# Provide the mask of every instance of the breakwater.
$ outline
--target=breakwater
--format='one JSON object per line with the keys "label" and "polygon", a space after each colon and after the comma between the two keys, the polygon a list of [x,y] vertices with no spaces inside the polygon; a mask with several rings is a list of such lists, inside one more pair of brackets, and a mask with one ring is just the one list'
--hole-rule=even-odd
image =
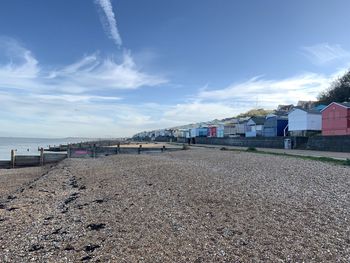
{"label": "breakwater", "polygon": [[112,141],[96,141],[94,142],[89,142],[56,146],[45,149],[43,148],[39,149],[39,155],[17,155],[13,149],[11,152],[11,160],[7,161],[0,161],[0,168],[6,169],[11,168],[17,168],[35,166],[42,166],[47,164],[51,164],[59,162],[67,158],[95,158],[112,155],[121,154],[125,154],[160,153],[179,150],[182,148],[176,147],[170,147],[163,145],[159,145],[137,144],[128,142]]}

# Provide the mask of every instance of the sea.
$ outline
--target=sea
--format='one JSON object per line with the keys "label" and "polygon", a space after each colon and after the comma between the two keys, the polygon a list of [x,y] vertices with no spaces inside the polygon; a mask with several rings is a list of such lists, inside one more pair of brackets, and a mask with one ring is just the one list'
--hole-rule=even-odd
{"label": "sea", "polygon": [[11,149],[16,150],[16,155],[39,155],[38,148],[46,148],[50,146],[57,146],[61,144],[76,143],[89,140],[85,138],[56,138],[52,139],[44,138],[29,138],[7,137],[0,137],[0,160],[11,160]]}

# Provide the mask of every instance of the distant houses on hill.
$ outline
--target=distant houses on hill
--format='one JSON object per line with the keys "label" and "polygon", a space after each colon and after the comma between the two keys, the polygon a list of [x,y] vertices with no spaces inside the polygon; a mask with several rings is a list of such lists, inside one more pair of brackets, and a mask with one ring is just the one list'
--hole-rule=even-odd
{"label": "distant houses on hill", "polygon": [[265,116],[255,116],[239,118],[232,118],[219,121],[198,124],[194,124],[178,128],[164,129],[138,133],[134,137],[135,139],[165,141],[176,140],[176,138],[185,138],[190,142],[195,142],[195,137],[210,137],[214,138],[233,137],[265,137],[288,136],[310,136],[320,134],[325,136],[336,135],[350,135],[350,102],[340,103],[334,102],[328,105],[319,105],[315,102],[311,101],[299,101],[297,106],[291,105],[279,105],[274,112]]}

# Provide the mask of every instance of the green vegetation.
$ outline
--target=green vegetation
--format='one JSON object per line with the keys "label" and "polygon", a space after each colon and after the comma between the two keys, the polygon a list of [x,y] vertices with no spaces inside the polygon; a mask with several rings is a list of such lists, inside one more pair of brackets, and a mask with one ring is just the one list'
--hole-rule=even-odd
{"label": "green vegetation", "polygon": [[341,77],[334,81],[329,89],[323,92],[318,96],[319,102],[321,104],[329,104],[332,102],[349,102],[350,100],[350,70],[349,70]]}
{"label": "green vegetation", "polygon": [[323,162],[336,164],[341,165],[350,166],[350,164],[349,159],[345,160],[336,159],[328,157],[324,157],[306,156],[298,155],[283,153],[268,152],[262,151],[260,151],[256,153],[258,153],[274,155],[284,156],[289,157],[293,157],[308,160],[320,161]]}
{"label": "green vegetation", "polygon": [[184,144],[182,146],[182,150],[189,150],[190,148],[188,145]]}
{"label": "green vegetation", "polygon": [[319,161],[327,163],[330,163],[338,165],[350,166],[350,159],[344,160],[337,159],[328,157],[323,157],[307,156],[299,155],[284,153],[271,152],[258,150],[254,147],[250,147],[245,150],[237,149],[228,149],[222,146],[221,150],[231,151],[240,152],[246,151],[247,152],[251,152],[259,154],[265,154],[270,155],[281,156],[297,158],[307,160]]}
{"label": "green vegetation", "polygon": [[248,117],[259,116],[265,116],[271,113],[273,113],[273,111],[271,110],[260,109],[262,108],[258,109],[253,109],[248,111],[244,113],[242,113],[236,116],[238,118]]}
{"label": "green vegetation", "polygon": [[254,147],[248,147],[246,150],[246,151],[251,152],[257,152],[258,150]]}

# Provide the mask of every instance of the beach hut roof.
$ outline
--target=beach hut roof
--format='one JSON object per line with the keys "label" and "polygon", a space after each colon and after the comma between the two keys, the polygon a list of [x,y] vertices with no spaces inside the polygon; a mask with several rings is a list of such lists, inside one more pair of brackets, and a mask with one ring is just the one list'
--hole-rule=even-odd
{"label": "beach hut roof", "polygon": [[265,116],[253,116],[255,117],[251,117],[250,121],[251,120],[257,125],[263,125],[265,121],[266,117],[265,119]]}
{"label": "beach hut roof", "polygon": [[314,109],[305,109],[301,107],[296,107],[292,109],[288,114],[289,114],[294,111],[298,109],[311,114],[320,114],[322,113],[318,110]]}
{"label": "beach hut roof", "polygon": [[327,106],[322,109],[321,111],[323,111],[331,105],[336,104],[343,107],[348,108],[350,108],[350,102],[345,102],[341,103],[335,102],[330,103],[328,106]]}

